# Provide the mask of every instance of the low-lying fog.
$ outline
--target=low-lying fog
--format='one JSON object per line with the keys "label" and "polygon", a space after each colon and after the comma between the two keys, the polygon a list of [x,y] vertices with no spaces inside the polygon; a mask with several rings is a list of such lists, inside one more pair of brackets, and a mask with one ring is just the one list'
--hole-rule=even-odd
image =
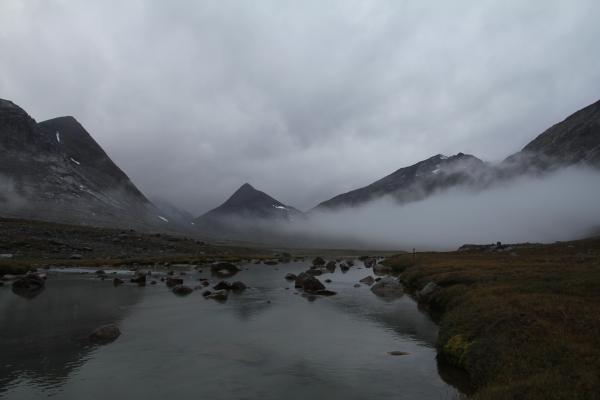
{"label": "low-lying fog", "polygon": [[372,202],[365,206],[333,212],[311,213],[309,219],[278,228],[283,237],[291,237],[294,245],[383,248],[390,249],[453,249],[465,243],[483,243],[550,242],[580,238],[600,230],[600,173],[594,170],[569,168],[541,178],[530,177],[517,179],[481,192],[454,189],[444,192],[419,202],[398,205],[390,198]]}

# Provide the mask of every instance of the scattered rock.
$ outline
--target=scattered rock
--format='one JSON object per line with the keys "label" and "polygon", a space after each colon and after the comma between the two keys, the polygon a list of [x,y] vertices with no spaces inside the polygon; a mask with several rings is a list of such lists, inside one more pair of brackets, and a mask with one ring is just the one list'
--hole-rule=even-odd
{"label": "scattered rock", "polygon": [[359,281],[361,283],[363,283],[370,286],[371,284],[372,286],[375,282],[375,279],[371,276],[367,276]]}
{"label": "scattered rock", "polygon": [[68,258],[74,260],[78,260],[83,259],[83,256],[80,254],[73,254]]}
{"label": "scattered rock", "polygon": [[372,286],[371,291],[375,294],[381,297],[401,297],[404,293],[402,286],[396,279],[390,277],[386,277]]}
{"label": "scattered rock", "polygon": [[205,290],[202,294],[203,297],[208,297],[212,292],[209,290]]}
{"label": "scattered rock", "polygon": [[205,287],[210,285],[211,284],[207,281],[202,281],[202,286],[203,286]]}
{"label": "scattered rock", "polygon": [[166,286],[170,288],[174,287],[178,285],[182,285],[183,284],[183,280],[182,278],[168,277],[166,279]]}
{"label": "scattered rock", "polygon": [[377,260],[376,258],[368,257],[363,260],[363,263],[366,268],[371,268],[375,266],[377,262]]}
{"label": "scattered rock", "polygon": [[177,285],[172,288],[172,292],[177,295],[182,296],[188,295],[189,294],[193,292],[193,289],[187,286],[183,285]]}
{"label": "scattered rock", "polygon": [[146,276],[147,275],[138,273],[139,274],[134,275],[130,280],[130,282],[135,283],[136,283],[140,286],[145,286],[146,282]]}
{"label": "scattered rock", "polygon": [[15,280],[12,285],[12,292],[20,296],[31,299],[37,296],[44,290],[45,286],[45,280],[41,277],[36,274],[29,274],[22,278]]}
{"label": "scattered rock", "polygon": [[394,356],[400,356],[409,355],[409,353],[400,351],[391,351],[387,354]]}
{"label": "scattered rock", "polygon": [[233,282],[230,286],[231,290],[232,290],[235,292],[241,292],[248,288],[247,287],[244,283],[240,281],[235,281],[237,282]]}
{"label": "scattered rock", "polygon": [[95,271],[95,274],[99,276],[103,276],[107,274],[106,273],[104,270],[99,270]]}
{"label": "scattered rock", "polygon": [[373,267],[373,271],[375,274],[382,275],[388,274],[392,271],[391,267],[387,266],[383,264],[377,264]]}
{"label": "scattered rock", "polygon": [[230,284],[228,282],[222,281],[221,281],[213,287],[216,290],[230,290],[231,288]]}
{"label": "scattered rock", "polygon": [[318,290],[313,293],[315,294],[325,296],[332,296],[337,294],[336,292],[329,290],[324,289],[322,290]]}
{"label": "scattered rock", "polygon": [[226,301],[228,297],[228,291],[226,290],[218,290],[216,291],[211,293],[206,297],[219,301]]}
{"label": "scattered rock", "polygon": [[265,265],[268,265],[272,266],[280,264],[277,261],[273,260],[269,260],[264,262]]}
{"label": "scattered rock", "polygon": [[341,263],[340,268],[343,273],[347,272],[350,268],[351,267],[346,264],[342,264]]}
{"label": "scattered rock", "polygon": [[325,287],[318,279],[314,277],[309,275],[306,279],[303,279],[301,288],[302,287],[306,292],[315,292],[326,289],[325,288]]}
{"label": "scattered rock", "polygon": [[328,271],[332,273],[335,272],[336,266],[336,262],[334,261],[329,261],[325,266],[325,267]]}
{"label": "scattered rock", "polygon": [[313,261],[313,265],[317,266],[321,266],[325,265],[325,261],[322,257],[318,256]]}
{"label": "scattered rock", "polygon": [[240,271],[240,269],[235,265],[231,263],[223,262],[211,265],[211,272],[216,275],[222,277],[229,277],[234,275]]}
{"label": "scattered rock", "polygon": [[118,286],[124,283],[125,282],[121,279],[116,277],[113,280],[113,284],[114,286]]}
{"label": "scattered rock", "polygon": [[114,324],[105,325],[100,327],[90,334],[89,338],[93,343],[98,344],[107,344],[112,342],[118,338],[121,333],[118,327]]}
{"label": "scattered rock", "polygon": [[434,294],[442,288],[434,282],[429,282],[419,291],[417,293],[417,297],[421,300],[427,300]]}
{"label": "scattered rock", "polygon": [[354,284],[353,286],[356,288],[360,288],[362,286],[359,284]]}
{"label": "scattered rock", "polygon": [[326,284],[327,283],[331,283],[333,281],[330,279],[325,279]]}
{"label": "scattered rock", "polygon": [[285,275],[285,279],[289,281],[293,281],[297,279],[297,276],[295,274],[291,273],[288,273]]}

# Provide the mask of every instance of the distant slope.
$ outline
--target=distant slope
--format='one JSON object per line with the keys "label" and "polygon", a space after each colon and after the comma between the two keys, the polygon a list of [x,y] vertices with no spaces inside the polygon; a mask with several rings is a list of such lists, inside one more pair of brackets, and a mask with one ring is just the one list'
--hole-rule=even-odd
{"label": "distant slope", "polygon": [[302,212],[290,206],[284,204],[265,193],[256,189],[248,183],[244,183],[239,189],[235,191],[231,197],[218,207],[206,213],[197,219],[197,221],[216,220],[226,218],[259,219],[290,220],[303,216]]}
{"label": "distant slope", "polygon": [[8,100],[0,100],[0,150],[2,154],[0,161],[0,215],[90,225],[127,227],[168,228],[157,215],[157,210],[113,162],[80,124],[72,117],[57,118],[37,124],[24,110]]}
{"label": "distant slope", "polygon": [[519,152],[507,158],[502,165],[506,167],[510,167],[522,173],[533,170],[541,171],[552,170],[571,165],[585,165],[600,168],[600,100],[571,115],[561,122],[556,124],[539,135]]}
{"label": "distant slope", "polygon": [[434,193],[452,187],[461,185],[478,186],[486,185],[491,178],[493,171],[487,164],[474,156],[460,153],[449,158],[440,154],[405,168],[402,168],[387,176],[367,186],[336,196],[329,200],[322,202],[312,210],[319,211],[335,209],[345,207],[355,207],[385,196],[390,196],[400,203],[404,203],[421,200]]}

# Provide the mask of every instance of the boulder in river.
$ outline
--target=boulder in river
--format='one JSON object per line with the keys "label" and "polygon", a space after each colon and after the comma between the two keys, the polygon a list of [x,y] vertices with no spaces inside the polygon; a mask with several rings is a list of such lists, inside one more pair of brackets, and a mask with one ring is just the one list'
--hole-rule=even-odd
{"label": "boulder in river", "polygon": [[223,301],[227,300],[228,296],[228,291],[224,290],[218,290],[216,291],[211,293],[206,297],[212,299],[219,301]]}
{"label": "boulder in river", "polygon": [[293,281],[297,279],[297,276],[295,274],[291,273],[288,273],[285,275],[285,279],[289,281]]}
{"label": "boulder in river", "polygon": [[234,291],[235,292],[241,292],[248,288],[247,287],[244,283],[240,281],[235,281],[237,282],[233,282],[230,286],[230,289]]}
{"label": "boulder in river", "polygon": [[391,277],[386,277],[372,286],[371,291],[378,296],[383,297],[401,297],[404,293],[403,288],[399,281]]}
{"label": "boulder in river", "polygon": [[376,264],[373,268],[373,272],[378,275],[385,275],[390,273],[391,271],[392,273],[392,268],[386,265],[379,263],[380,264]]}
{"label": "boulder in river", "polygon": [[181,278],[177,278],[168,276],[166,279],[166,283],[167,287],[171,288],[176,286],[178,285],[182,285],[183,283],[183,279]]}
{"label": "boulder in river", "polygon": [[40,294],[44,290],[45,286],[45,280],[37,274],[29,274],[16,280],[12,283],[12,291],[16,294],[22,297],[29,298],[33,298]]}
{"label": "boulder in river", "polygon": [[188,295],[189,294],[193,292],[193,289],[187,286],[183,285],[177,285],[172,288],[172,292],[177,295],[182,296]]}
{"label": "boulder in river", "polygon": [[90,341],[96,344],[107,344],[112,342],[118,338],[121,333],[118,327],[113,324],[108,324],[110,325],[105,325],[98,328],[89,335]]}
{"label": "boulder in river", "polygon": [[313,265],[317,266],[321,266],[325,265],[326,262],[325,261],[322,257],[318,256],[313,261]]}
{"label": "boulder in river", "polygon": [[343,273],[347,272],[350,268],[350,266],[346,264],[342,264],[341,263],[340,268]]}
{"label": "boulder in river", "polygon": [[129,280],[133,283],[137,283],[140,286],[145,286],[146,282],[146,275],[142,273],[137,273]]}
{"label": "boulder in river", "polygon": [[322,275],[323,271],[320,269],[316,268],[312,268],[305,272],[308,274],[312,276],[318,276]]}
{"label": "boulder in river", "polygon": [[302,281],[302,286],[303,290],[310,293],[311,292],[315,292],[326,289],[325,288],[325,287],[318,279],[314,277],[309,275],[307,278]]}
{"label": "boulder in river", "polygon": [[113,280],[113,284],[114,286],[118,286],[124,283],[125,282],[121,279],[116,277]]}
{"label": "boulder in river", "polygon": [[370,286],[371,284],[372,286],[375,282],[375,279],[371,276],[367,276],[359,281],[359,282]]}
{"label": "boulder in river", "polygon": [[335,292],[330,290],[324,289],[320,290],[317,290],[314,294],[325,296],[332,296],[338,294]]}
{"label": "boulder in river", "polygon": [[222,281],[218,283],[213,287],[216,290],[229,290],[231,289],[231,285],[228,282]]}
{"label": "boulder in river", "polygon": [[363,260],[363,263],[366,268],[371,268],[375,266],[377,262],[377,259],[372,257],[368,257]]}
{"label": "boulder in river", "polygon": [[336,262],[334,261],[329,261],[325,266],[325,267],[328,271],[332,273],[335,272],[336,268]]}
{"label": "boulder in river", "polygon": [[231,263],[226,262],[222,262],[211,265],[211,272],[216,275],[222,277],[229,277],[234,275],[241,270],[235,265]]}

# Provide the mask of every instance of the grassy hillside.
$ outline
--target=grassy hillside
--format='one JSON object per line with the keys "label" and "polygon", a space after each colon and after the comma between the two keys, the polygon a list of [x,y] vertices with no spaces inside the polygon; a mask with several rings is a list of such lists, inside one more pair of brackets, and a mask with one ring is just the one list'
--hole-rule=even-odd
{"label": "grassy hillside", "polygon": [[600,238],[548,245],[440,253],[418,253],[414,255],[399,255],[387,261],[399,272],[406,285],[416,290],[422,289],[428,282],[434,282],[441,287],[429,296],[416,296],[439,318],[440,330],[438,345],[441,358],[467,371],[476,389],[474,399],[600,399]]}

